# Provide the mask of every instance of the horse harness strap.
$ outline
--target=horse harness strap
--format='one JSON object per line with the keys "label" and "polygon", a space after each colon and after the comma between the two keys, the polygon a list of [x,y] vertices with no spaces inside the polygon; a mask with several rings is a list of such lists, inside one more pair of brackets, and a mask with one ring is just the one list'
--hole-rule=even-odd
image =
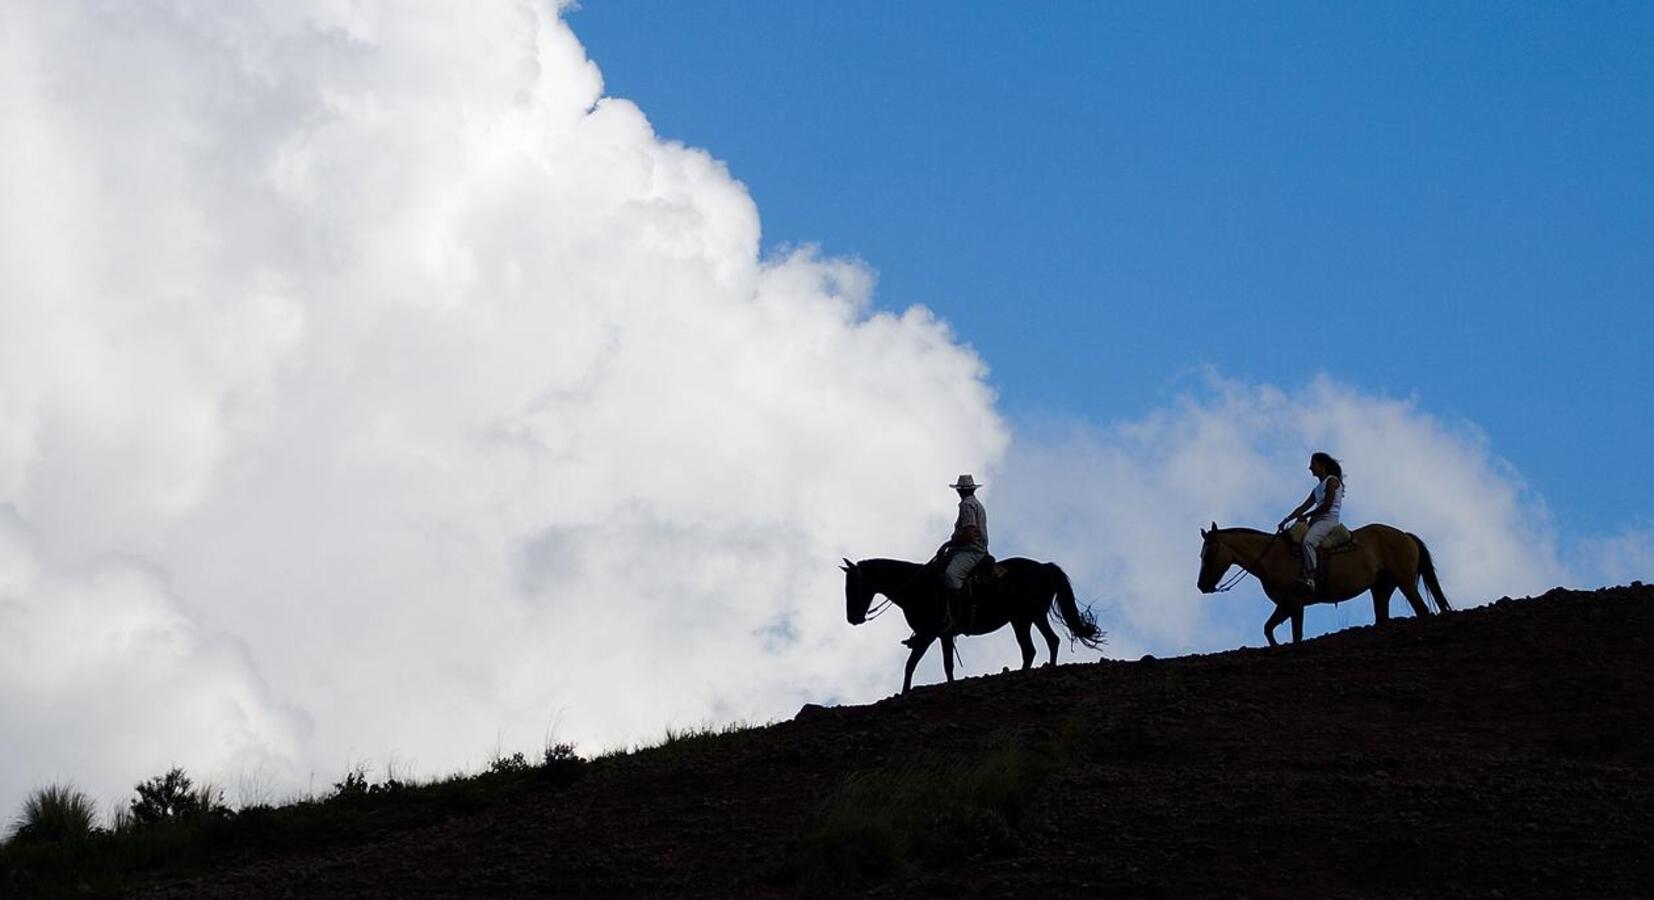
{"label": "horse harness strap", "polygon": [[[1243,566],[1237,574],[1229,579],[1226,583],[1215,588],[1213,592],[1225,592],[1230,590],[1246,577],[1250,572],[1248,568]],[[1271,537],[1262,550],[1252,562],[1253,567],[1258,567],[1275,542],[1283,532],[1277,531]]]}

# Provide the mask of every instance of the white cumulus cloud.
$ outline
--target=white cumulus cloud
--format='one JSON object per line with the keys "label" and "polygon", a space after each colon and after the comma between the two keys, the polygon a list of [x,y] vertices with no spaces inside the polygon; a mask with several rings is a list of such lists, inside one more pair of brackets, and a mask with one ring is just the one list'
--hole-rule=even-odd
{"label": "white cumulus cloud", "polygon": [[951,473],[990,466],[1007,442],[981,363],[926,311],[874,312],[869,269],[802,249],[761,259],[758,214],[745,189],[708,153],[658,138],[633,103],[602,96],[600,76],[553,7],[530,3],[54,3],[10,3],[0,17],[0,296],[0,492],[9,540],[0,621],[6,643],[4,730],[25,745],[0,776],[0,806],[14,808],[27,786],[65,775],[110,798],[175,761],[208,776],[240,766],[326,783],[353,761],[393,756],[423,772],[476,763],[499,741],[532,750],[547,732],[598,746],[646,737],[672,722],[783,715],[805,700],[876,695],[890,679],[843,621],[837,557],[868,547],[921,543],[947,523],[948,507],[930,502]]}

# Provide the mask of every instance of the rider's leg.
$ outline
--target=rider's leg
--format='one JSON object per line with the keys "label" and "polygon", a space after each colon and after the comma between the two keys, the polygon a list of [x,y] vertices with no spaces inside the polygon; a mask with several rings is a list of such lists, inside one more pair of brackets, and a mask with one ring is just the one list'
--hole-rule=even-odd
{"label": "rider's leg", "polygon": [[1316,552],[1319,545],[1338,523],[1330,519],[1319,519],[1311,523],[1307,529],[1302,542],[1302,548],[1305,566],[1300,581],[1313,586],[1316,569]]}
{"label": "rider's leg", "polygon": [[960,550],[954,552],[943,568],[942,575],[944,594],[943,631],[953,630],[955,619],[962,611],[962,590],[965,577],[984,556],[981,552],[972,550]]}

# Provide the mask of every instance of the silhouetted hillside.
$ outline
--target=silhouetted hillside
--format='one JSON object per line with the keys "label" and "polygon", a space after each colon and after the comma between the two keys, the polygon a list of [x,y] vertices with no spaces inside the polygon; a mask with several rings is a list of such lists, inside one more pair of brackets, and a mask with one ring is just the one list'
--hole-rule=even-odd
{"label": "silhouetted hillside", "polygon": [[806,708],[795,720],[742,733],[702,737],[595,764],[573,785],[525,791],[486,808],[346,847],[271,859],[154,889],[157,897],[300,897],[785,896],[808,892],[882,896],[1449,897],[1654,896],[1654,741],[1647,729],[1654,716],[1654,589],[1638,584],[1592,592],[1556,591],[1436,618],[1340,632],[1291,649],[1238,651],[1188,658],[1077,665],[969,679],[863,707]]}

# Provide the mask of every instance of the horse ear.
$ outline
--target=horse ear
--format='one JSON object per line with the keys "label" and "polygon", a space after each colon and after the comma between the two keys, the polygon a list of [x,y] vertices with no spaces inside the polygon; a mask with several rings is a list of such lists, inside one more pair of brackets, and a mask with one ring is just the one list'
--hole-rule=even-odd
{"label": "horse ear", "polygon": [[842,558],[844,565],[840,567],[842,571],[848,572],[855,568],[855,563],[846,558]]}
{"label": "horse ear", "polygon": [[1210,531],[1214,532],[1219,529],[1216,524],[1214,520],[1210,526]]}

